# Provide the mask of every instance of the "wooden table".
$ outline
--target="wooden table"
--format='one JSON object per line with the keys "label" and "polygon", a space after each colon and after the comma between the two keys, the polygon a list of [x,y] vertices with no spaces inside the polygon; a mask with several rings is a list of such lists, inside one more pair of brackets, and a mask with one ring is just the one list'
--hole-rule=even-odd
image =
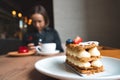
{"label": "wooden table", "polygon": [[[37,71],[34,67],[35,62],[41,59],[49,57],[53,57],[51,56],[35,56],[37,55],[22,57],[9,57],[5,55],[1,56],[0,57],[0,80],[56,80],[56,79],[45,75]],[[114,49],[116,50],[100,50],[102,55],[104,56],[108,56],[118,58],[120,59],[120,50],[118,49]],[[56,56],[60,56],[65,54],[63,53],[61,53],[57,55],[53,55]]]}

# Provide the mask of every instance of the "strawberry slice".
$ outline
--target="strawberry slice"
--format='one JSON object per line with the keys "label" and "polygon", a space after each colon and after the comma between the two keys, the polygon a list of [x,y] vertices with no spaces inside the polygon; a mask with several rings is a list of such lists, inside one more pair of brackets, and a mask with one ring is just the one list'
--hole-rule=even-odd
{"label": "strawberry slice", "polygon": [[76,44],[80,44],[78,43],[82,42],[82,38],[78,36],[74,39],[73,43],[74,42]]}

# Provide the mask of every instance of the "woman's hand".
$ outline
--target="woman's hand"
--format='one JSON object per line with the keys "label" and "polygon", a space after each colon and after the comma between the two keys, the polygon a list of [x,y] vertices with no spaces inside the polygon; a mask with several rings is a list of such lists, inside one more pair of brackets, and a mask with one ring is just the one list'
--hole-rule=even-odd
{"label": "woman's hand", "polygon": [[35,48],[35,47],[34,43],[30,43],[27,45],[30,50],[34,50]]}

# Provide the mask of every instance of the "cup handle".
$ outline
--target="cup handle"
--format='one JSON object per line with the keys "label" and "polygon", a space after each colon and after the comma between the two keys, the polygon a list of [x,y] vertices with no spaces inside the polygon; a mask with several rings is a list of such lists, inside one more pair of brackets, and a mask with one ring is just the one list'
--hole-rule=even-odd
{"label": "cup handle", "polygon": [[41,46],[36,46],[36,50],[38,54],[39,53],[40,55],[41,50]]}

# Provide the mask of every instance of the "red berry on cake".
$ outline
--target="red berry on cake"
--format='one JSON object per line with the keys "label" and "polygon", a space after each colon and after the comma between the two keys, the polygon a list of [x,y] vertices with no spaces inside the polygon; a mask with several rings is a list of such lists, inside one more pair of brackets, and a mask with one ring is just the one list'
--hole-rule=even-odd
{"label": "red berry on cake", "polygon": [[76,44],[80,44],[78,43],[82,42],[82,38],[78,36],[74,39],[73,43],[74,42]]}

